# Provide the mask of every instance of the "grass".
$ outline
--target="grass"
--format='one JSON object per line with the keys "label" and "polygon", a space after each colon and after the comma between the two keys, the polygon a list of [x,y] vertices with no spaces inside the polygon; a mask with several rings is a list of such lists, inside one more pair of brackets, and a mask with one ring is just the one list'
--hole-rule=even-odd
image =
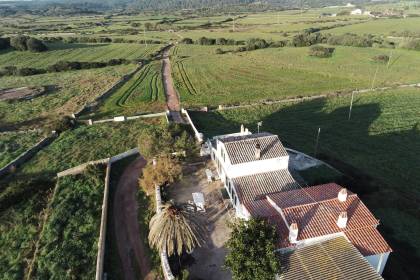
{"label": "grass", "polygon": [[0,134],[0,168],[4,166],[16,158],[21,154],[30,148],[34,145],[39,141],[40,141],[42,137],[40,133],[35,131],[31,131],[23,133],[13,132]]}
{"label": "grass", "polygon": [[38,253],[35,257],[35,266],[33,279],[94,279],[96,270],[96,259],[98,252],[99,231],[101,221],[102,203],[105,173],[104,166],[91,167],[84,171],[84,173],[77,175],[63,177],[58,180],[58,185],[50,206],[47,211],[48,215],[39,242],[39,249]]}
{"label": "grass", "polygon": [[139,44],[71,44],[55,43],[53,44],[49,44],[49,51],[39,53],[12,51],[0,52],[0,67],[9,66],[24,67],[43,68],[56,63],[59,61],[75,61],[86,62],[107,61],[111,59],[122,58],[131,60],[132,59],[140,59],[145,57],[149,54],[159,49],[159,45],[149,45],[147,46]]}
{"label": "grass", "polygon": [[244,104],[264,100],[274,100],[300,96],[306,96],[368,88],[372,86],[377,87],[418,82],[419,80],[415,70],[420,61],[420,57],[416,51],[394,50],[392,60],[389,66],[372,61],[372,57],[381,54],[390,54],[388,49],[344,47],[337,47],[332,58],[317,58],[308,56],[308,48],[284,48],[268,49],[239,53],[229,53],[217,56],[214,52],[217,47],[211,47],[180,45],[173,57],[175,61],[172,66],[175,85],[181,97],[181,101],[184,106],[216,106],[220,104]]}
{"label": "grass", "polygon": [[6,77],[0,78],[0,88],[10,88],[28,86],[50,86],[50,90],[44,95],[38,97],[32,100],[26,100],[10,102],[6,101],[0,101],[0,129],[17,129],[27,127],[40,126],[44,125],[47,121],[64,114],[69,115],[79,110],[86,104],[94,100],[99,95],[108,89],[125,74],[134,69],[135,65],[124,65],[99,69],[74,71],[59,73],[54,73],[24,77]]}
{"label": "grass", "polygon": [[155,125],[158,120],[136,121],[115,124],[115,123],[90,126],[83,126],[63,133],[50,145],[41,151],[27,163],[15,174],[0,181],[0,279],[23,279],[27,268],[27,261],[32,258],[34,245],[39,235],[40,213],[46,206],[47,195],[52,189],[54,185],[53,178],[57,172],[73,167],[88,161],[106,158],[136,147],[138,136],[143,129]]}
{"label": "grass", "polygon": [[240,125],[243,124],[254,132],[258,121],[263,121],[262,129],[279,135],[281,140],[288,146],[313,155],[317,130],[321,128],[319,147],[317,155],[325,159],[334,166],[360,183],[355,184],[353,190],[361,196],[368,206],[381,221],[381,231],[394,249],[384,275],[388,279],[415,279],[420,271],[416,265],[420,259],[420,240],[419,236],[420,224],[418,218],[420,191],[419,185],[420,177],[418,170],[420,163],[418,156],[420,139],[418,107],[420,106],[420,93],[417,88],[356,95],[351,120],[348,119],[350,96],[319,99],[305,102],[251,107],[246,109],[231,110],[206,113],[193,113],[192,117],[200,132],[208,136],[239,131]]}
{"label": "grass", "polygon": [[163,86],[161,69],[162,67],[160,61],[152,61],[151,63],[147,64],[129,80],[105,100],[91,113],[83,117],[86,118],[91,117],[95,119],[98,119],[106,117],[112,117],[120,115],[136,115],[151,112],[161,112],[165,110],[165,96]]}

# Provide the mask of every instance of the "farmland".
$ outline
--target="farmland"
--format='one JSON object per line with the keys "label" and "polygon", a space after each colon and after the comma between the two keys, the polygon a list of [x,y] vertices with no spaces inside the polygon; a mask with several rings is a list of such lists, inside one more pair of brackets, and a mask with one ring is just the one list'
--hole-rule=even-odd
{"label": "farmland", "polygon": [[[420,82],[418,76],[413,68],[420,60],[417,51],[399,50],[393,50],[393,58],[389,65],[375,62],[372,57],[382,54],[389,54],[390,50],[375,48],[336,47],[333,57],[325,59],[308,56],[308,48],[273,48],[240,53],[226,53],[222,55],[215,54],[216,47],[210,46],[194,46],[180,45],[173,52],[173,56],[176,63],[172,66],[175,84],[180,94],[182,103],[186,106],[201,106],[206,105],[215,106],[219,104],[243,104],[264,100],[274,100],[300,96],[306,96],[368,88]],[[405,67],[408,63],[413,67]]]}
{"label": "farmland", "polygon": [[149,112],[164,111],[165,107],[165,99],[161,75],[161,69],[162,67],[160,61],[154,61],[146,65],[121,87],[116,90],[112,95],[94,109],[93,112],[83,118],[91,116],[94,118],[111,117],[121,115],[135,115]]}
{"label": "farmland", "polygon": [[27,150],[41,140],[42,136],[39,132],[33,131],[35,132],[30,131],[22,133],[13,132],[0,134],[0,168],[8,163]]}
{"label": "farmland", "polygon": [[147,55],[152,53],[159,49],[159,45],[148,45],[148,46],[137,44],[120,44],[116,43],[112,44],[84,44],[80,43],[76,44],[56,43],[52,44],[47,44],[49,51],[38,53],[11,51],[6,51],[0,52],[0,67],[8,66],[25,67],[43,68],[61,61],[97,62],[107,61],[111,59],[123,59],[132,60],[145,58]]}
{"label": "farmland", "polygon": [[[239,130],[241,123],[255,132],[257,121],[263,121],[262,129],[279,135],[285,145],[314,155],[315,143],[318,128],[321,128],[319,144],[317,155],[325,159],[345,173],[355,178],[359,183],[354,183],[353,190],[362,196],[363,200],[381,221],[381,230],[394,249],[393,256],[387,266],[384,276],[394,279],[413,279],[417,269],[412,265],[420,258],[420,243],[416,233],[420,231],[420,224],[417,217],[419,206],[415,201],[420,198],[420,190],[418,186],[419,176],[418,168],[420,164],[416,151],[420,150],[419,108],[420,102],[420,91],[416,89],[406,89],[356,95],[351,120],[348,119],[350,96],[319,99],[306,102],[259,106],[243,109],[220,111],[208,113],[193,113],[192,117],[200,130],[208,137]],[[406,244],[404,240],[410,240],[410,245]]]}
{"label": "farmland", "polygon": [[91,160],[96,160],[115,155],[137,146],[137,139],[142,130],[154,124],[158,120],[132,121],[125,124],[105,124],[90,126],[84,126],[62,133],[59,138],[24,165],[22,169],[13,175],[0,181],[0,264],[0,276],[9,279],[22,279],[26,272],[27,267],[26,260],[32,258],[33,250],[39,231],[40,214],[47,205],[48,195],[54,186],[54,179],[55,173]]}
{"label": "farmland", "polygon": [[61,115],[67,115],[76,112],[89,102],[93,101],[96,97],[109,88],[123,75],[134,69],[135,65],[124,65],[97,69],[74,71],[59,73],[51,73],[40,75],[21,77],[6,77],[0,78],[0,88],[11,88],[25,86],[50,86],[47,93],[32,100],[26,100],[14,102],[0,101],[0,118],[1,122],[0,129],[8,130],[42,125]]}

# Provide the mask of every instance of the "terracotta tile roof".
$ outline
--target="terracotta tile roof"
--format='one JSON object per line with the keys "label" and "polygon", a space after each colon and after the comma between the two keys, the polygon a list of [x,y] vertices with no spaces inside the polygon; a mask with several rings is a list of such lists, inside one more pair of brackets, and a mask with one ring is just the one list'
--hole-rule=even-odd
{"label": "terracotta tile roof", "polygon": [[365,258],[358,252],[356,248],[343,237],[338,237],[316,244],[307,246],[293,250],[283,250],[280,254],[280,260],[284,268],[283,272],[280,276],[279,280],[300,280],[304,279],[319,280],[352,280],[356,279],[373,280],[379,280],[383,279],[371,266]]}
{"label": "terracotta tile roof", "polygon": [[[305,204],[327,200],[337,198],[338,192],[343,188],[335,183],[330,183],[328,184],[320,185],[288,191],[268,195],[270,199],[274,201],[280,208],[285,208]],[[348,191],[348,195],[352,195],[352,192]]]}
{"label": "terracotta tile roof", "polygon": [[293,178],[287,169],[285,170],[280,170],[268,172],[246,176],[234,178],[232,180],[234,186],[238,196],[239,201],[242,203],[249,201],[256,200],[264,198],[268,194],[300,188],[300,186]]}
{"label": "terracotta tile roof", "polygon": [[381,253],[392,252],[391,248],[376,228],[370,227],[362,228],[362,229],[346,231],[345,234],[351,243],[359,250],[362,255],[367,256],[379,254]]}
{"label": "terracotta tile roof", "polygon": [[[268,218],[272,223],[276,225],[279,235],[278,247],[283,248],[292,246],[288,240],[288,224],[297,223],[299,228],[298,237],[298,241],[329,235],[336,234],[342,232],[353,242],[356,247],[364,256],[393,251],[392,250],[377,230],[378,221],[360,199],[354,194],[349,192],[345,202],[340,202],[337,197],[338,191],[343,188],[336,184],[327,184],[317,186],[286,191],[267,195],[267,199],[247,202],[245,206],[252,216],[259,216]],[[342,229],[337,226],[337,220],[340,213],[346,211],[348,218],[346,228]],[[278,213],[274,213],[275,208],[269,203],[271,199],[281,210],[283,217]]]}
{"label": "terracotta tile roof", "polygon": [[251,162],[256,160],[255,155],[255,148],[258,143],[261,148],[261,156],[259,160],[263,160],[286,156],[288,155],[277,135],[275,135],[268,133],[258,133],[260,134],[255,134],[231,137],[220,139],[218,140],[224,143],[225,147],[231,163],[233,165],[242,163]]}

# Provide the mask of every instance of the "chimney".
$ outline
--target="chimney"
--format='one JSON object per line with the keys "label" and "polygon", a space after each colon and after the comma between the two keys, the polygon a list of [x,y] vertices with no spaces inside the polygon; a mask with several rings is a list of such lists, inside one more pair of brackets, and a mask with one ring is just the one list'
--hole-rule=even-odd
{"label": "chimney", "polygon": [[292,223],[289,228],[289,242],[292,243],[297,243],[298,231],[298,227],[297,223]]}
{"label": "chimney", "polygon": [[338,227],[341,228],[341,229],[346,228],[347,222],[348,221],[347,212],[341,212],[339,215],[337,222]]}
{"label": "chimney", "polygon": [[347,198],[347,189],[345,188],[343,188],[339,191],[338,196],[338,200],[341,202],[345,202]]}
{"label": "chimney", "polygon": [[241,124],[240,131],[241,134],[243,134],[245,130],[244,126],[245,125]]}
{"label": "chimney", "polygon": [[259,143],[257,143],[255,147],[255,157],[258,161],[261,157],[261,147]]}

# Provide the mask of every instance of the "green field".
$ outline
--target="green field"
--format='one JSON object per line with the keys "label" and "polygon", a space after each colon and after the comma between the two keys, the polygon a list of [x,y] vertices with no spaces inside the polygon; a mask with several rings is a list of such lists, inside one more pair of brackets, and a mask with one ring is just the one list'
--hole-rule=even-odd
{"label": "green field", "polygon": [[39,251],[35,258],[34,269],[32,276],[33,279],[95,279],[96,263],[96,259],[98,252],[99,228],[100,230],[105,171],[103,165],[98,167],[90,167],[81,174],[63,177],[58,180],[56,191],[47,211],[48,216],[44,225],[41,237],[39,241]]}
{"label": "green field", "polygon": [[161,46],[157,45],[149,45],[147,46],[139,44],[84,44],[70,44],[56,43],[54,44],[48,44],[49,50],[45,52],[39,53],[12,51],[6,51],[0,52],[0,67],[9,66],[39,68],[43,68],[61,61],[97,62],[103,62],[120,58],[131,60],[144,58],[148,55],[158,50]]}
{"label": "green field", "polygon": [[420,92],[417,88],[356,95],[351,120],[348,119],[350,96],[321,99],[304,102],[261,106],[244,109],[230,110],[207,113],[195,113],[191,115],[199,130],[209,137],[215,135],[239,131],[241,123],[252,131],[256,131],[256,122],[263,121],[263,130],[278,134],[285,145],[314,155],[316,131],[321,128],[318,155],[359,181],[353,190],[359,194],[368,206],[381,221],[381,231],[394,249],[384,275],[388,279],[415,279],[417,272],[416,264],[420,258],[420,223],[418,218],[420,193],[419,185],[420,177],[418,170],[420,163],[417,151],[420,151],[420,135],[419,120]]}
{"label": "green field", "polygon": [[145,121],[132,121],[125,123],[115,123],[90,126],[83,126],[64,132],[50,145],[41,151],[13,175],[0,181],[0,279],[22,279],[28,264],[27,260],[31,260],[35,243],[38,237],[41,211],[46,207],[48,195],[54,186],[53,178],[56,173],[88,161],[106,158],[136,147],[138,137],[142,130],[156,123],[157,119]]}
{"label": "green field", "polygon": [[42,136],[39,132],[27,132],[23,133],[12,132],[8,133],[0,133],[0,168],[4,166],[10,162],[37,143],[37,142],[41,140]]}
{"label": "green field", "polygon": [[34,99],[10,102],[6,101],[0,101],[0,129],[21,129],[26,127],[43,126],[49,121],[64,114],[69,115],[79,110],[86,104],[92,101],[103,92],[108,89],[125,74],[133,70],[135,65],[121,65],[123,66],[106,67],[106,68],[55,73],[23,77],[6,77],[0,78],[0,88],[11,88],[27,86],[50,86],[50,90],[45,94]]}
{"label": "green field", "polygon": [[368,88],[402,84],[419,82],[419,78],[415,69],[420,65],[420,57],[417,51],[394,50],[389,67],[385,64],[374,62],[373,57],[382,54],[390,55],[390,50],[374,48],[336,47],[335,52],[331,58],[317,58],[308,56],[308,48],[272,48],[254,51],[238,53],[214,54],[216,47],[180,45],[173,52],[173,58],[175,62],[172,66],[174,81],[184,106],[200,106],[205,105],[216,106],[220,104],[244,104],[264,100],[276,100],[299,96],[306,96]]}
{"label": "green field", "polygon": [[112,117],[120,115],[128,116],[142,114],[150,112],[164,111],[166,107],[165,102],[165,96],[163,87],[161,70],[162,66],[160,61],[154,61],[146,65],[131,78],[113,93],[96,108],[90,113],[82,118],[88,118],[99,119],[107,117]]}

